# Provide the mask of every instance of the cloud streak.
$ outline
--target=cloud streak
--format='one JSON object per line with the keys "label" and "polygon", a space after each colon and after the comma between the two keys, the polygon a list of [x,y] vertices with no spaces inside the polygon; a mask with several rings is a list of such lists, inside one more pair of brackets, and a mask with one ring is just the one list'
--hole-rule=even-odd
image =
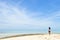
{"label": "cloud streak", "polygon": [[[0,2],[0,29],[19,29],[19,28],[22,29],[23,28],[24,29],[25,28],[25,29],[41,29],[42,28],[44,29],[45,28],[49,27],[49,26],[55,25],[56,22],[54,20],[56,19],[56,17],[59,17],[60,16],[60,14],[59,14],[60,12],[53,12],[53,13],[51,13],[51,16],[49,16],[46,19],[45,16],[43,17],[41,15],[43,15],[44,13],[42,13],[41,12],[37,14],[37,12],[36,13],[34,12],[34,13],[28,12],[28,10],[24,8],[22,8],[21,9],[19,8],[20,6],[18,7],[18,6],[14,6],[14,5],[8,4],[6,2]],[[37,17],[38,15],[40,15],[39,17],[41,17],[39,18]],[[35,17],[33,18],[33,16]],[[39,19],[42,18],[42,19]],[[18,4],[17,4],[18,5]],[[28,14],[27,14],[28,13]],[[37,15],[37,16],[36,15]],[[59,26],[60,26],[60,25]]]}
{"label": "cloud streak", "polygon": [[[23,9],[22,10],[17,8],[18,7],[16,7],[9,5],[5,4],[7,3],[1,2],[0,5],[0,13],[2,16],[0,18],[1,18],[0,22],[0,26],[2,24],[3,25],[7,25],[5,26],[10,25],[8,26],[12,25],[10,26],[15,25],[22,25],[20,24],[25,25],[26,24],[27,25],[31,25],[36,26],[34,25],[39,26],[43,26],[44,24],[44,26],[52,22],[47,21],[43,21],[43,20],[38,21],[34,20],[31,18],[26,14],[27,10]],[[2,5],[1,6],[1,4],[2,4]]]}

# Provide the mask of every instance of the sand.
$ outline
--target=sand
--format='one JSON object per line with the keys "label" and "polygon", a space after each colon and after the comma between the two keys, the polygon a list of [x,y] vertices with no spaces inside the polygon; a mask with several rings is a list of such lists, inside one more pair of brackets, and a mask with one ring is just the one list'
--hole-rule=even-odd
{"label": "sand", "polygon": [[17,36],[13,37],[15,36],[8,38],[4,38],[0,39],[1,40],[60,40],[60,34],[52,34],[50,35],[46,34],[42,35],[42,34],[37,35],[35,35],[37,34],[33,35],[21,36]]}

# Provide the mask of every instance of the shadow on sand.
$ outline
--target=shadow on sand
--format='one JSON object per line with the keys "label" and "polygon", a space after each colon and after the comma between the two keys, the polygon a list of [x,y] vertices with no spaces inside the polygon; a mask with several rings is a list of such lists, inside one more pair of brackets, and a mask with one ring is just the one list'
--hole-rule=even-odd
{"label": "shadow on sand", "polygon": [[0,38],[0,39],[4,39],[16,37],[28,36],[37,35],[45,35],[43,34],[19,34],[21,35],[16,35],[4,37]]}

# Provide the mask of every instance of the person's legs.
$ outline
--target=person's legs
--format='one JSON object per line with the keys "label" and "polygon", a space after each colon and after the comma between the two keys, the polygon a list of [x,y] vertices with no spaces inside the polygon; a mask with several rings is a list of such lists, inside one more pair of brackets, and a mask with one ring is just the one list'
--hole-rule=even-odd
{"label": "person's legs", "polygon": [[51,33],[51,31],[49,31],[49,36]]}

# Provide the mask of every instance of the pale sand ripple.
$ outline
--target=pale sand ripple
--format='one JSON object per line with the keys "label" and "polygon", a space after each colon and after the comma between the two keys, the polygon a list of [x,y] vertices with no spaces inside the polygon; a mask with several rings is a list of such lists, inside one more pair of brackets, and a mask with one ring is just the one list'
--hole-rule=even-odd
{"label": "pale sand ripple", "polygon": [[50,35],[46,34],[44,35],[34,35],[22,36],[17,36],[9,38],[1,39],[0,40],[60,40],[60,34],[52,34]]}

